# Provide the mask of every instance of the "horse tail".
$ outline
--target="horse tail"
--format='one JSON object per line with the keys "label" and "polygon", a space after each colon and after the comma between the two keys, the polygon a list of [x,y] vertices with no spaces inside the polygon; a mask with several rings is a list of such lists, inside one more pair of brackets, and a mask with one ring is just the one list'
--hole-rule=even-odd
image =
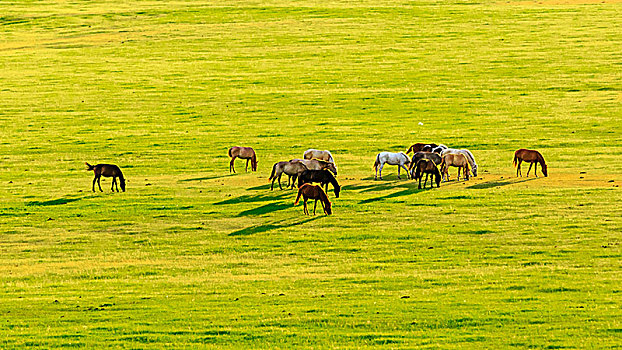
{"label": "horse tail", "polygon": [[232,153],[233,147],[231,147],[228,151],[229,158],[230,157],[232,157]]}
{"label": "horse tail", "polygon": [[517,166],[518,158],[518,152],[519,151],[515,152],[513,162],[513,166],[515,167]]}
{"label": "horse tail", "polygon": [[380,163],[379,158],[380,154],[378,154],[375,161],[374,166],[374,170],[378,171],[377,170],[377,169]]}
{"label": "horse tail", "polygon": [[278,163],[275,163],[273,166],[271,174],[269,178],[269,180],[272,180],[275,176],[276,168]]}

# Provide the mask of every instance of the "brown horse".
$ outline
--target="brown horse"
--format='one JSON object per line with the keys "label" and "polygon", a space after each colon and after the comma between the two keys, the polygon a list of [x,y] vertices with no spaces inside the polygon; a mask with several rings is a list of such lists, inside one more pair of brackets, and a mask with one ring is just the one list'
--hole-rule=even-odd
{"label": "brown horse", "polygon": [[414,168],[415,172],[413,179],[419,179],[418,189],[421,189],[421,181],[425,172],[426,176],[423,188],[426,186],[429,175],[433,175],[433,179],[431,179],[431,187],[433,187],[433,180],[437,183],[437,187],[440,187],[441,178],[441,174],[437,166],[433,160],[425,158],[421,158],[417,163]]}
{"label": "brown horse", "polygon": [[316,159],[293,159],[289,162],[298,162],[303,164],[310,170],[327,170],[331,171],[335,175],[337,175],[337,169],[334,163],[332,162]]}
{"label": "brown horse", "polygon": [[257,161],[256,154],[253,148],[249,147],[240,147],[236,146],[229,149],[228,152],[229,156],[232,158],[230,162],[230,173],[232,170],[235,174],[234,163],[236,158],[246,159],[246,171],[248,171],[248,164],[250,159],[252,171],[257,171]]}
{"label": "brown horse", "polygon": [[410,153],[411,151],[414,153],[416,153],[422,151],[424,147],[429,148],[427,147],[425,146],[429,146],[430,149],[437,147],[439,145],[433,144],[420,143],[416,143],[412,145],[411,145],[406,152],[406,154]]}
{"label": "brown horse", "polygon": [[443,160],[441,164],[441,172],[446,179],[446,181],[449,181],[449,173],[448,169],[450,165],[451,166],[458,167],[458,174],[457,179],[459,181],[460,171],[463,170],[465,179],[469,181],[469,162],[465,155],[461,154],[448,153],[443,156]]}
{"label": "brown horse", "polygon": [[123,192],[125,192],[125,180],[123,175],[119,167],[115,165],[109,164],[103,164],[91,165],[85,162],[88,168],[87,170],[93,170],[95,177],[93,181],[92,187],[92,191],[95,192],[94,186],[96,181],[97,181],[100,191],[103,192],[100,182],[101,176],[108,177],[113,177],[111,192],[112,190],[114,193],[115,185],[116,185],[116,191],[119,192],[119,186],[116,181],[117,176],[119,179],[120,186]]}
{"label": "brown horse", "polygon": [[522,175],[521,168],[521,164],[524,160],[524,162],[531,163],[527,173],[527,178],[529,175],[529,173],[533,165],[535,164],[534,173],[537,178],[537,164],[539,163],[541,166],[541,171],[546,178],[548,175],[548,168],[542,155],[538,151],[534,150],[520,149],[515,152],[513,163],[517,168],[517,177]]}
{"label": "brown horse", "polygon": [[299,187],[298,194],[294,205],[297,205],[301,196],[303,196],[304,202],[304,206],[303,211],[306,215],[310,215],[307,206],[307,201],[310,197],[310,199],[315,199],[314,210],[314,216],[316,212],[317,201],[320,200],[324,211],[326,215],[332,215],[332,205],[323,189],[319,186],[306,183]]}

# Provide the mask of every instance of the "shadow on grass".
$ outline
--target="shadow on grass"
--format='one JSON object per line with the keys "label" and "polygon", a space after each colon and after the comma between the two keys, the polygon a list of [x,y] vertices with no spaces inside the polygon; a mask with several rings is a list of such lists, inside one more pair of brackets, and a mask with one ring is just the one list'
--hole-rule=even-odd
{"label": "shadow on grass", "polygon": [[309,222],[316,220],[323,216],[317,216],[312,218],[300,219],[296,219],[288,221],[275,221],[249,227],[236,231],[229,233],[228,236],[246,236],[269,231],[282,228],[287,228],[302,225]]}
{"label": "shadow on grass", "polygon": [[84,197],[79,197],[77,198],[61,198],[52,200],[44,201],[30,201],[25,203],[26,206],[48,206],[61,205],[81,200]]}
{"label": "shadow on grass", "polygon": [[195,181],[210,180],[219,178],[223,178],[233,176],[237,174],[228,174],[216,176],[210,176],[197,178],[185,179],[178,180],[178,182],[186,182]]}
{"label": "shadow on grass", "polygon": [[359,193],[383,191],[389,190],[402,189],[399,191],[378,197],[365,199],[360,201],[359,204],[366,204],[409,195],[419,193],[430,189],[429,184],[424,188],[418,190],[418,181],[403,180],[387,181],[383,180],[372,184],[356,185],[346,185],[342,187],[343,190],[352,191],[358,191]]}
{"label": "shadow on grass", "polygon": [[279,193],[277,192],[271,192],[266,194],[250,195],[244,195],[215,203],[213,204],[217,205],[234,204],[240,203],[263,202],[270,201],[279,200],[286,196],[294,192],[289,191],[287,192],[284,191]]}
{"label": "shadow on grass", "polygon": [[493,180],[466,187],[468,189],[485,189],[497,187],[500,187],[512,184],[516,184],[529,181],[535,180],[537,178],[525,178],[527,179],[522,179],[517,181],[507,180]]}
{"label": "shadow on grass", "polygon": [[240,212],[237,217],[244,216],[261,215],[278,211],[290,208],[294,205],[292,203],[277,202],[279,203],[269,203],[256,208],[251,209]]}

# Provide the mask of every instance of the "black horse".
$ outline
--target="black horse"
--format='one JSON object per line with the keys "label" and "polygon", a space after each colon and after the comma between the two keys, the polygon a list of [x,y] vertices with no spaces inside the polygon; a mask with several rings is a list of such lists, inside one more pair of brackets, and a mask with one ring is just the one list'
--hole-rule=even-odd
{"label": "black horse", "polygon": [[112,186],[111,190],[114,191],[116,184],[116,191],[119,192],[119,185],[117,185],[116,179],[118,176],[120,186],[123,192],[125,192],[125,179],[119,167],[115,165],[109,164],[104,164],[90,165],[89,163],[85,163],[87,166],[89,171],[93,170],[95,175],[92,186],[92,191],[95,192],[95,182],[97,182],[99,187],[100,191],[104,192],[103,191],[100,184],[100,180],[101,176],[108,177],[113,177]]}
{"label": "black horse", "polygon": [[339,198],[340,189],[341,187],[331,172],[327,170],[304,170],[298,177],[298,187],[299,187],[306,183],[311,183],[315,182],[325,186],[327,193],[328,189],[328,182],[333,186],[336,198]]}

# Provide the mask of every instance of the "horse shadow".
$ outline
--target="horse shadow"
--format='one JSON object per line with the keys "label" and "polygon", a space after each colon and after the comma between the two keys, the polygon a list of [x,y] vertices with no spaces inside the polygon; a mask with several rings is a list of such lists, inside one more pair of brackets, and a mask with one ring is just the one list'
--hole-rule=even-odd
{"label": "horse shadow", "polygon": [[293,203],[278,202],[276,203],[270,203],[251,209],[240,212],[237,216],[239,217],[244,216],[254,216],[267,214],[286,209],[293,207]]}
{"label": "horse shadow", "polygon": [[374,184],[352,185],[346,185],[342,187],[343,190],[352,191],[358,191],[359,193],[376,192],[388,190],[401,189],[400,191],[377,197],[365,199],[358,202],[361,204],[367,204],[375,202],[419,193],[424,191],[427,189],[418,189],[418,182],[412,182],[405,180],[396,180],[394,181],[384,181]]}
{"label": "horse shadow", "polygon": [[85,197],[80,197],[68,198],[64,197],[66,198],[61,198],[52,200],[42,201],[30,201],[25,203],[26,206],[49,206],[62,205],[82,200]]}
{"label": "horse shadow", "polygon": [[243,203],[264,202],[278,200],[282,199],[292,193],[290,192],[281,192],[283,193],[271,194],[244,195],[214,203],[214,205],[219,205],[234,204]]}
{"label": "horse shadow", "polygon": [[501,180],[493,180],[473,185],[466,187],[468,189],[486,189],[491,188],[500,187],[512,184],[516,184],[534,180],[536,180],[535,176],[534,178],[528,178],[522,179],[515,181],[507,180],[509,181]]}
{"label": "horse shadow", "polygon": [[233,176],[236,174],[224,174],[226,175],[210,176],[197,178],[183,179],[177,181],[179,182],[185,182],[198,181],[209,180]]}
{"label": "horse shadow", "polygon": [[324,216],[317,216],[317,217],[302,219],[297,219],[286,221],[279,220],[266,223],[259,225],[252,226],[239,230],[229,233],[228,236],[247,236],[259,233],[262,233],[282,228],[290,228],[294,226],[298,226],[321,218]]}

